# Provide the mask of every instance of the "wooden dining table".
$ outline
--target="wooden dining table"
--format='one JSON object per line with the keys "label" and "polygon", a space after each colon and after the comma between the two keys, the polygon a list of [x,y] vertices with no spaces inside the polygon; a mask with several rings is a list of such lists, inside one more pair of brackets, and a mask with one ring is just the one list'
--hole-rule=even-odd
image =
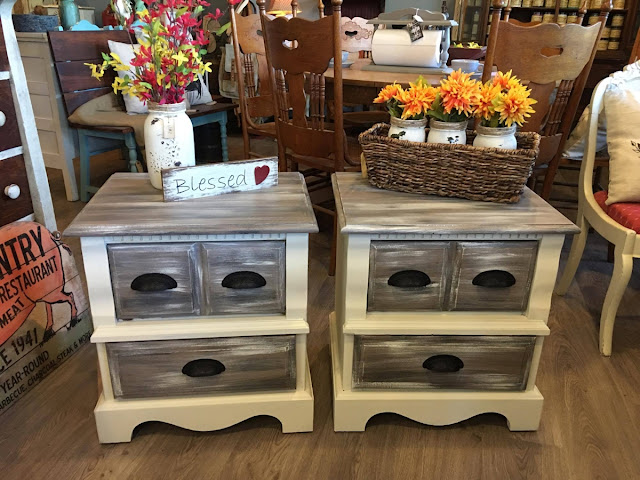
{"label": "wooden dining table", "polygon": [[[371,63],[371,59],[357,59],[350,67],[342,69],[343,91],[343,102],[350,104],[358,104],[367,105],[372,104],[381,89],[385,86],[395,82],[400,84],[404,87],[408,87],[410,82],[415,82],[419,75],[418,73],[406,73],[402,72],[362,70],[362,67]],[[327,97],[332,98],[334,72],[333,68],[329,68],[325,73],[325,77],[327,85]],[[440,81],[444,76],[440,74],[427,74],[422,77],[430,84],[435,86],[439,85]]]}

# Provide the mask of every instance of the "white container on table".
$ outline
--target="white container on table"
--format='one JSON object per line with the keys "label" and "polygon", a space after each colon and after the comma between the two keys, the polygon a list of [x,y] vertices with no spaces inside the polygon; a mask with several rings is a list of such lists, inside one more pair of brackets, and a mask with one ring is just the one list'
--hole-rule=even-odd
{"label": "white container on table", "polygon": [[313,429],[313,397],[306,350],[307,333],[308,233],[317,231],[317,224],[302,176],[297,173],[280,173],[278,186],[181,202],[163,202],[163,194],[152,187],[146,174],[115,173],[65,231],[66,236],[80,236],[94,326],[92,341],[97,347],[102,389],[94,411],[100,443],[129,442],[136,426],[147,421],[160,421],[197,431],[220,430],[260,414],[272,416],[280,420],[284,432],[305,432]]}
{"label": "white container on table", "polygon": [[465,145],[467,137],[466,135],[467,121],[457,122],[444,122],[431,118],[429,124],[430,128],[426,143],[460,144]]}
{"label": "white container on table", "polygon": [[186,113],[186,103],[161,105],[153,102],[148,103],[149,112],[145,121],[144,130],[146,161],[151,183],[156,189],[162,189],[162,180],[161,173],[163,169],[191,166],[195,166],[195,152],[193,128],[192,122]]}
{"label": "white container on table", "polygon": [[395,413],[429,425],[449,425],[486,412],[502,414],[511,430],[537,430],[541,418],[543,398],[535,383],[544,337],[550,333],[547,323],[564,235],[578,232],[576,226],[527,188],[517,204],[499,204],[387,191],[373,187],[359,174],[337,173],[332,177],[338,215],[338,234],[336,285],[336,311],[330,315],[335,431],[364,431],[369,418],[380,413]]}
{"label": "white container on table", "polygon": [[442,31],[438,30],[429,31],[423,30],[423,37],[412,43],[409,33],[406,29],[396,29],[386,28],[376,30],[372,40],[372,59],[375,64],[381,65],[434,68],[440,66],[441,58]]}

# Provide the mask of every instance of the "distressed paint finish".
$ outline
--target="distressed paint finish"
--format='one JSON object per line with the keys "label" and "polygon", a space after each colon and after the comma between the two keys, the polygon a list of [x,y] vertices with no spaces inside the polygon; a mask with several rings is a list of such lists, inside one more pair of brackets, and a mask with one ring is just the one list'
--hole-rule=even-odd
{"label": "distressed paint finish", "polygon": [[[180,315],[196,315],[200,313],[197,253],[197,245],[188,243],[164,244],[156,243],[132,245],[107,245],[117,318],[122,319],[169,317]],[[175,288],[155,291],[140,291],[132,288],[134,280],[148,274],[162,274],[174,279],[177,285]]]}
{"label": "distressed paint finish", "polygon": [[214,196],[235,192],[241,192],[272,187],[278,185],[278,161],[277,156],[255,160],[230,162],[230,163],[174,168],[162,170],[162,182],[164,201],[168,202]]}
{"label": "distressed paint finish", "polygon": [[[231,314],[265,314],[285,312],[285,241],[264,241],[262,242],[212,242],[203,244],[204,262],[203,284],[209,312],[216,315]],[[265,285],[253,288],[235,288],[223,285],[225,279],[237,272],[251,272],[259,275],[266,281]]]}
{"label": "distressed paint finish", "polygon": [[[354,346],[353,389],[450,389],[473,390],[524,390],[528,379],[528,374],[536,338],[532,336],[355,336]],[[423,362],[437,355],[450,355],[462,361],[463,365],[459,370],[452,372],[433,371],[424,367]]]}
{"label": "distressed paint finish", "polygon": [[180,202],[164,202],[162,193],[152,187],[146,174],[128,173],[116,173],[110,178],[65,231],[65,235],[85,237],[119,235],[162,235],[280,233],[316,233],[318,228],[302,175],[295,172],[279,174],[278,186],[265,189]]}
{"label": "distressed paint finish", "polygon": [[[534,241],[514,241],[510,242],[456,242],[455,258],[449,305],[449,310],[486,311],[524,311],[527,307],[532,276],[534,270],[538,244]],[[515,284],[508,287],[497,287],[493,288],[475,285],[472,282],[477,275],[494,270],[506,271],[515,278]]]}
{"label": "distressed paint finish", "polygon": [[[451,265],[450,258],[450,242],[428,242],[414,241],[404,242],[382,241],[371,241],[368,298],[368,311],[401,311],[442,310],[444,306],[445,296],[450,275]],[[430,283],[423,287],[397,287],[389,284],[390,277],[399,272],[412,270],[422,272],[429,276]]]}
{"label": "distressed paint finish", "polygon": [[340,196],[342,208],[337,212],[343,219],[341,233],[394,234],[408,233],[453,235],[458,234],[485,234],[492,235],[512,233],[534,234],[539,233],[578,233],[578,228],[565,217],[526,187],[520,201],[509,205],[470,201],[466,200],[388,191],[373,187],[357,173],[340,173],[333,174],[334,192],[336,197]]}
{"label": "distressed paint finish", "polygon": [[[139,398],[188,396],[219,393],[228,393],[295,390],[296,385],[295,335],[165,341],[129,342],[106,344],[114,396],[123,399]],[[224,365],[224,372],[209,376],[190,376],[182,372],[187,363],[202,359],[215,360]]]}
{"label": "distressed paint finish", "polygon": [[[38,137],[36,123],[28,89],[28,85],[16,37],[12,19],[12,9],[16,0],[0,0],[0,34],[4,37],[0,42],[6,49],[9,71],[0,71],[0,82],[4,91],[3,98],[10,91],[15,111],[15,117],[22,145],[22,152],[30,189],[35,221],[45,226],[48,230],[53,231],[57,230],[56,223],[42,151]],[[9,133],[0,128],[0,138]],[[13,114],[10,110],[10,121],[13,121]],[[6,90],[6,84],[11,87]]]}

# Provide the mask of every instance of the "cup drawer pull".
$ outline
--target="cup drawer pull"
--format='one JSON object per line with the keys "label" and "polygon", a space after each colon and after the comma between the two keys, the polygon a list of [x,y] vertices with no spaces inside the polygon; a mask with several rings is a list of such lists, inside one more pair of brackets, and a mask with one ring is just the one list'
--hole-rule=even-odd
{"label": "cup drawer pull", "polygon": [[246,271],[239,271],[227,275],[222,281],[222,287],[236,289],[251,289],[263,287],[266,285],[266,281],[264,277],[256,272]]}
{"label": "cup drawer pull", "polygon": [[220,362],[214,359],[198,359],[186,363],[182,369],[182,373],[190,377],[208,377],[218,375],[225,371],[225,366]]}
{"label": "cup drawer pull", "polygon": [[136,291],[145,292],[156,292],[174,289],[177,288],[177,284],[176,280],[168,275],[160,273],[148,273],[136,277],[131,283],[131,289]]}
{"label": "cup drawer pull", "polygon": [[389,277],[388,285],[400,288],[414,288],[425,287],[431,283],[431,279],[426,273],[415,270],[404,270],[395,273]]}
{"label": "cup drawer pull", "polygon": [[472,282],[473,285],[490,288],[507,288],[515,285],[516,281],[515,277],[509,272],[501,270],[491,270],[482,272],[475,277]]}
{"label": "cup drawer pull", "polygon": [[438,373],[452,373],[461,370],[464,366],[463,360],[453,355],[442,354],[442,355],[431,356],[423,362],[423,368]]}

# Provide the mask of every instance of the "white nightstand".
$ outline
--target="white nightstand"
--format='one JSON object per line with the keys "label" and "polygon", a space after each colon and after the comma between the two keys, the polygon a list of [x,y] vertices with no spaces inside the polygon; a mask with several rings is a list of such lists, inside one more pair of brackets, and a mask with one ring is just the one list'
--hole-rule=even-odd
{"label": "white nightstand", "polygon": [[334,427],[336,431],[363,431],[370,417],[389,411],[430,425],[448,425],[488,411],[504,415],[511,430],[536,430],[540,421],[543,397],[534,385],[544,337],[549,334],[547,323],[564,235],[578,231],[572,223],[527,188],[518,204],[507,205],[401,193],[372,188],[359,174],[337,173],[333,177],[339,228],[336,286],[336,312],[330,317],[334,397]]}
{"label": "white nightstand", "polygon": [[308,233],[317,231],[317,225],[301,174],[280,173],[279,185],[267,189],[164,204],[161,191],[154,190],[145,174],[120,173],[113,175],[67,229],[65,235],[80,236],[95,330],[91,340],[97,347],[103,389],[94,413],[101,443],[128,442],[136,425],[148,421],[160,421],[199,431],[222,429],[257,415],[272,415],[281,421],[284,433],[313,430],[313,396],[306,351],[307,317]]}

